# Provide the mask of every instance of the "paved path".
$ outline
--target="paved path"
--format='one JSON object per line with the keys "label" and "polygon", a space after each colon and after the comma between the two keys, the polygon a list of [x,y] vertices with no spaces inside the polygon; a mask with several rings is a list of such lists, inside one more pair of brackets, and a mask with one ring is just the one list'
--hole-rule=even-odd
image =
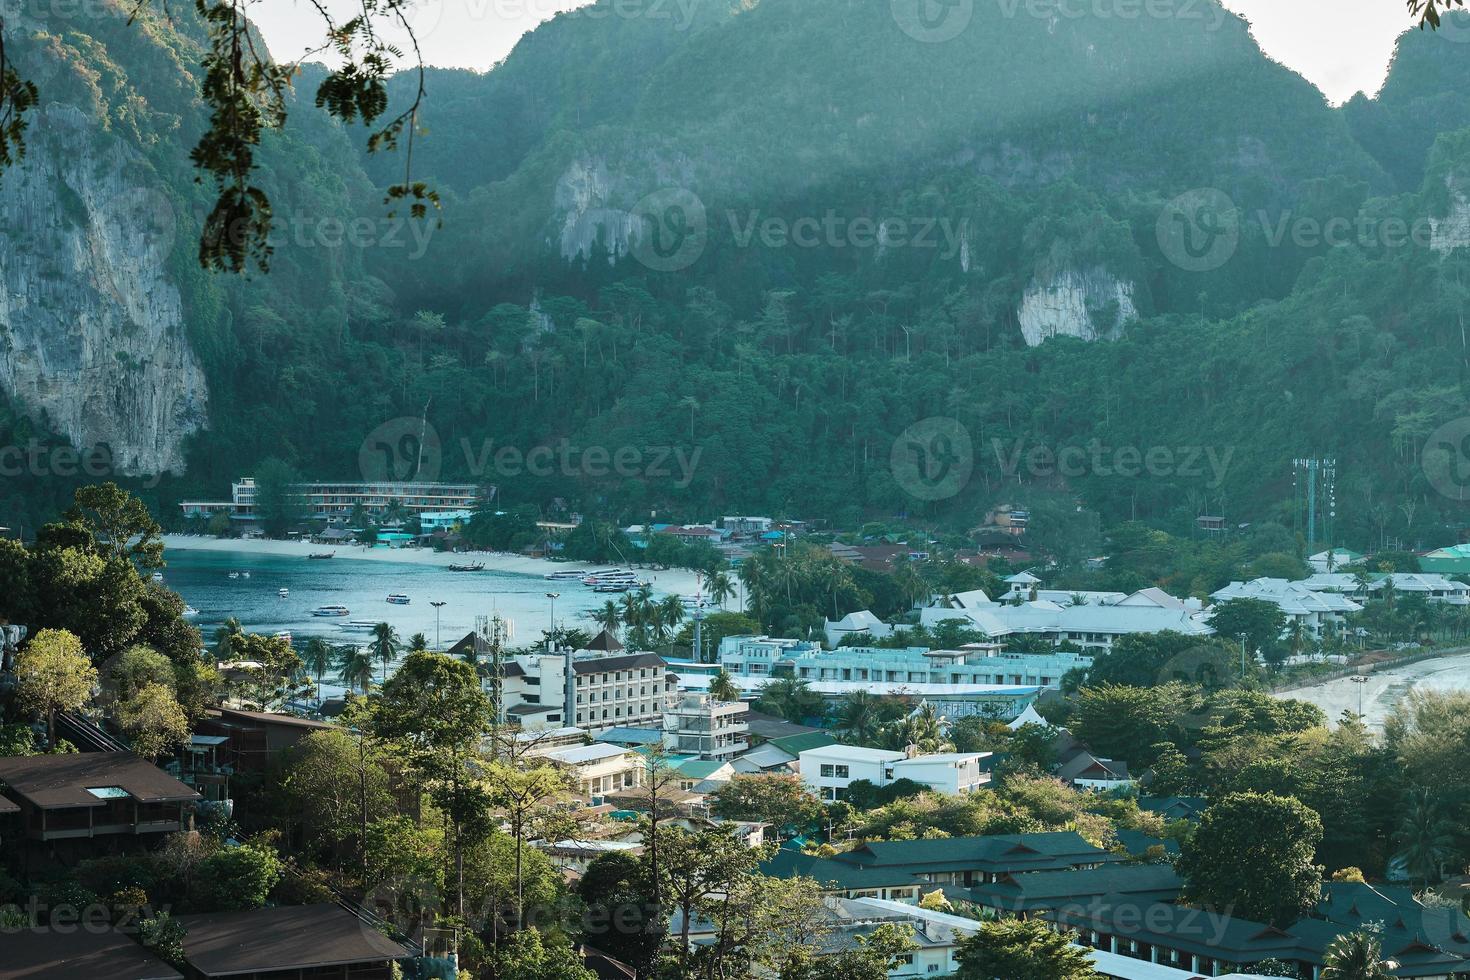
{"label": "paved path", "polygon": [[1362,711],[1369,729],[1381,731],[1384,720],[1396,705],[1412,690],[1470,691],[1470,654],[1458,654],[1452,656],[1427,660],[1366,675],[1369,680],[1360,685],[1345,677],[1320,685],[1275,694],[1277,698],[1307,701],[1322,708],[1334,726],[1343,711],[1358,712],[1361,687]]}

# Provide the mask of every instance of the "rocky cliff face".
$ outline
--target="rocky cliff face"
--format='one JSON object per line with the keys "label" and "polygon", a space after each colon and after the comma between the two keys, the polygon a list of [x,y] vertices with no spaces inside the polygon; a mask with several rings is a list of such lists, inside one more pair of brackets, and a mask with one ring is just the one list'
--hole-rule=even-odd
{"label": "rocky cliff face", "polygon": [[1128,321],[1137,318],[1133,283],[1119,280],[1100,267],[1083,271],[1064,269],[1046,279],[1034,281],[1023,295],[1017,315],[1026,343],[1034,348],[1054,336],[1071,336],[1090,341],[1116,338]]}
{"label": "rocky cliff face", "polygon": [[180,293],[167,273],[177,231],[174,208],[161,183],[129,144],[98,130],[96,122],[76,107],[51,103],[34,119],[30,151],[24,164],[6,172],[0,183],[0,385],[18,406],[79,447],[109,446],[116,470],[129,474],[183,471],[182,441],[205,424],[207,392],[203,371],[186,338]]}

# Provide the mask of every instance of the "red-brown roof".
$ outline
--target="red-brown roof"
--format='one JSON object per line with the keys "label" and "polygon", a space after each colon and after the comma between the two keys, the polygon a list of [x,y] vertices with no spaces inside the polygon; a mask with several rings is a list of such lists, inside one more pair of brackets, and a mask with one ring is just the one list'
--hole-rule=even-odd
{"label": "red-brown roof", "polygon": [[203,799],[198,793],[145,760],[129,752],[99,752],[0,758],[0,781],[7,785],[9,796],[42,809],[58,809],[103,806],[107,801],[88,790],[118,787],[139,803],[181,802]]}
{"label": "red-brown roof", "polygon": [[188,965],[208,977],[224,977],[241,974],[297,970],[307,971],[325,967],[403,959],[410,955],[408,951],[336,904],[322,904],[305,906],[281,907],[225,914],[185,915],[177,920],[187,931],[183,946]]}
{"label": "red-brown roof", "polygon": [[128,937],[109,929],[101,932],[79,926],[65,931],[42,929],[5,930],[0,939],[0,980],[53,980],[57,978],[77,978],[81,980],[182,980],[181,974]]}
{"label": "red-brown roof", "polygon": [[256,725],[276,725],[317,729],[323,729],[336,727],[329,723],[285,714],[260,712],[228,708],[211,709],[209,714],[227,722],[233,721]]}

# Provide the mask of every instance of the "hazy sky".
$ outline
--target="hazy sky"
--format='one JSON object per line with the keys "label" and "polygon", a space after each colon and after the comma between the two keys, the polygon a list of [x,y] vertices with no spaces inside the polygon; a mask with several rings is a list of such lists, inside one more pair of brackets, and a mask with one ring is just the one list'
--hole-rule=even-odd
{"label": "hazy sky", "polygon": [[[1361,89],[1373,94],[1383,80],[1396,36],[1410,25],[1403,0],[1230,0],[1224,4],[1252,21],[1257,38],[1267,54],[1299,72],[1320,87],[1333,102],[1342,102]],[[485,70],[504,57],[524,33],[555,13],[583,5],[587,0],[421,0],[413,20],[428,63]],[[252,15],[262,27],[277,58],[293,58],[321,34],[319,18],[309,0],[265,0],[252,8]],[[687,0],[658,0],[673,18],[687,7]],[[355,6],[348,0],[329,0],[328,6],[340,10]]]}

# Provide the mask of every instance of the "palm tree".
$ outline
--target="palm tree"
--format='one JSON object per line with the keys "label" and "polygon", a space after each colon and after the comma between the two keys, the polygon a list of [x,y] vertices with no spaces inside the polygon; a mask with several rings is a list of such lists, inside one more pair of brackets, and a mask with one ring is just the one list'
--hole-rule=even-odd
{"label": "palm tree", "polygon": [[844,696],[837,710],[837,722],[839,729],[856,742],[864,745],[872,743],[878,736],[882,722],[882,710],[881,699],[876,695],[867,691],[854,691]]}
{"label": "palm tree", "polygon": [[1453,856],[1455,843],[1453,823],[1443,817],[1439,806],[1427,787],[1411,791],[1408,805],[1395,840],[1401,847],[1400,856],[1408,872],[1426,885],[1443,877],[1444,863]]}
{"label": "palm tree", "polygon": [[616,601],[608,599],[601,608],[587,613],[588,618],[599,625],[603,629],[615,635],[622,621],[622,613]]}
{"label": "palm tree", "polygon": [[360,690],[365,695],[372,684],[374,669],[374,660],[371,648],[346,645],[338,649],[339,659],[338,663],[342,682],[350,689]]}
{"label": "palm tree", "polygon": [[337,661],[337,651],[323,637],[311,637],[302,649],[302,660],[305,667],[314,674],[316,682],[318,708],[322,702],[320,687],[323,675]]}
{"label": "palm tree", "polygon": [[708,690],[711,697],[718,701],[729,703],[735,703],[741,701],[741,691],[727,671],[721,668],[711,680]]}
{"label": "palm tree", "polygon": [[393,626],[385,622],[376,625],[373,630],[374,639],[370,645],[371,654],[382,664],[384,681],[386,681],[386,672],[388,667],[396,657],[401,642]]}
{"label": "palm tree", "polygon": [[784,677],[769,681],[761,690],[758,706],[761,711],[776,715],[789,721],[800,722],[807,717],[821,714],[823,706],[822,696],[811,690],[806,680]]}
{"label": "palm tree", "polygon": [[428,647],[426,635],[421,632],[415,634],[410,638],[409,645],[409,652],[412,653],[428,652]]}
{"label": "palm tree", "polygon": [[673,632],[685,618],[685,609],[679,595],[667,595],[658,605],[661,615],[662,624],[667,632]]}
{"label": "palm tree", "polygon": [[219,627],[214,632],[214,655],[217,662],[222,663],[231,662],[234,658],[234,651],[237,640],[245,634],[238,618],[230,617]]}
{"label": "palm tree", "polygon": [[1392,976],[1384,963],[1380,940],[1369,932],[1354,932],[1339,936],[1328,948],[1320,980],[1391,980]]}
{"label": "palm tree", "polygon": [[723,610],[727,601],[735,595],[735,587],[732,578],[727,571],[720,570],[710,576],[707,582],[707,589],[710,601],[719,604]]}

